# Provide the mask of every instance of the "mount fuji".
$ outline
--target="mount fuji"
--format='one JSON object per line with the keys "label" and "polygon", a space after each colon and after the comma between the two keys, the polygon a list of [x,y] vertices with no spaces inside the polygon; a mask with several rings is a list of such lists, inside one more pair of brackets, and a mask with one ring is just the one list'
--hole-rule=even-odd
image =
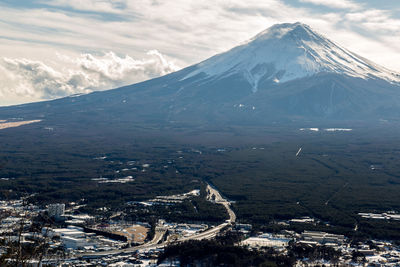
{"label": "mount fuji", "polygon": [[286,24],[274,25],[248,41],[226,52],[214,56],[202,62],[165,76],[140,83],[116,89],[77,96],[71,96],[57,100],[0,108],[0,119],[19,117],[26,119],[41,119],[49,122],[78,123],[99,123],[118,122],[131,124],[152,123],[158,125],[201,124],[228,125],[260,125],[275,122],[304,121],[375,121],[381,119],[397,119],[400,114],[400,75],[374,63],[336,44],[302,23]]}
{"label": "mount fuji", "polygon": [[340,74],[364,79],[373,78],[382,79],[391,82],[400,82],[400,76],[361,57],[339,46],[315,32],[309,26],[299,23],[293,24],[283,24],[275,25],[259,34],[247,42],[225,53],[216,56],[197,65],[196,70],[187,75],[184,79],[203,73],[209,77],[218,78],[228,77],[234,74],[242,75],[252,86],[253,92],[257,91],[260,82],[271,81],[275,83],[282,83],[297,79],[311,76],[322,72]]}

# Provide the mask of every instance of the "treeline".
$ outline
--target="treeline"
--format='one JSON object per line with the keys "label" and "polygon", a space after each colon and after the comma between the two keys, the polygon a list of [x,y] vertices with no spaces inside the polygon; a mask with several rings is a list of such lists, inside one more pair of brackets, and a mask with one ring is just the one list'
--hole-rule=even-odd
{"label": "treeline", "polygon": [[229,218],[225,209],[222,205],[214,204],[206,200],[200,196],[201,197],[194,197],[185,200],[181,203],[177,203],[169,205],[162,205],[144,206],[137,204],[131,207],[127,207],[124,212],[126,213],[125,218],[126,220],[137,221],[144,220],[149,221],[153,218],[161,218],[166,220],[169,222],[185,223],[192,222],[196,222],[219,223]]}
{"label": "treeline", "polygon": [[[235,245],[243,238],[235,232],[229,232],[223,236],[219,236],[212,240],[190,241],[174,244],[167,247],[158,259],[158,264],[166,260],[179,260],[182,266],[295,266],[297,260],[307,259],[309,262],[321,260],[327,261],[333,264],[338,263],[342,253],[333,248],[324,246],[313,246],[291,243],[287,249],[287,253],[284,255],[275,251],[271,248],[265,248],[258,250],[251,249]],[[354,261],[358,261],[359,255],[353,255]]]}
{"label": "treeline", "polygon": [[218,240],[204,240],[200,241],[189,241],[167,247],[159,258],[158,262],[160,263],[167,259],[179,259],[181,266],[261,266],[292,266],[295,262],[295,258],[291,258],[286,256],[280,256],[271,251],[267,251],[261,252],[257,251],[253,251],[243,247],[239,247],[232,244],[226,244]]}

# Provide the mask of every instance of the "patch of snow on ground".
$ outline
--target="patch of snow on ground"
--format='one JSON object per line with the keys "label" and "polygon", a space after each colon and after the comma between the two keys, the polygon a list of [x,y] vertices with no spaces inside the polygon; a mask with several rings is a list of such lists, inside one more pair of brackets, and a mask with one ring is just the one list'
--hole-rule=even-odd
{"label": "patch of snow on ground", "polygon": [[351,131],[354,129],[346,128],[328,128],[326,129],[323,130],[330,132],[341,131],[349,132],[347,131]]}

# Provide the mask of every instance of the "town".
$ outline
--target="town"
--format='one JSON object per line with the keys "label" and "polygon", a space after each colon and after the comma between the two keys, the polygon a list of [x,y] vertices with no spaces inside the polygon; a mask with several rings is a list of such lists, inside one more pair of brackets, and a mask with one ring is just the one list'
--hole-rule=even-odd
{"label": "town", "polygon": [[[264,251],[272,249],[277,255],[286,256],[297,252],[296,266],[313,266],[317,265],[332,266],[342,265],[363,266],[398,266],[400,262],[400,248],[389,241],[373,240],[364,243],[353,242],[343,235],[314,231],[297,232],[285,230],[278,233],[254,232],[251,224],[239,223],[229,201],[223,197],[215,187],[207,185],[207,201],[224,206],[230,218],[218,225],[168,222],[160,218],[153,226],[148,222],[134,222],[122,220],[118,212],[106,218],[100,218],[96,215],[80,214],[76,212],[80,207],[79,203],[56,203],[41,207],[26,203],[27,198],[0,202],[1,220],[1,246],[0,250],[2,262],[19,266],[180,266],[179,258],[169,258],[160,262],[159,257],[167,246],[192,241],[210,240],[230,233],[237,233],[241,239],[234,245],[253,251]],[[199,189],[181,195],[163,196],[138,203],[128,203],[132,205],[169,205],[200,194]],[[316,223],[313,218],[306,217],[277,222],[279,224],[303,223],[308,224]]]}

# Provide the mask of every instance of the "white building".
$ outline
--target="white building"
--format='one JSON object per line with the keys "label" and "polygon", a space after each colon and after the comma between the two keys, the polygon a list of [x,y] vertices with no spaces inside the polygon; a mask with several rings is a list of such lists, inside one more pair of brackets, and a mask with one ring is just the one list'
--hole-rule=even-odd
{"label": "white building", "polygon": [[343,244],[345,239],[344,235],[339,235],[331,234],[324,232],[308,231],[304,231],[302,234],[302,239],[306,241],[318,242],[320,244],[332,243],[335,244]]}
{"label": "white building", "polygon": [[78,238],[86,236],[82,229],[72,227],[66,228],[53,229],[51,228],[45,227],[43,228],[42,229],[42,235],[44,236],[55,237],[53,236],[63,237],[65,236]]}
{"label": "white building", "polygon": [[279,235],[274,235],[266,233],[255,237],[251,237],[246,239],[241,242],[241,245],[253,247],[276,247],[274,248],[282,247],[286,247],[288,246],[291,239],[286,237],[287,236]]}
{"label": "white building", "polygon": [[50,204],[48,207],[48,213],[50,217],[55,217],[57,218],[63,215],[64,215],[65,209],[65,204]]}

